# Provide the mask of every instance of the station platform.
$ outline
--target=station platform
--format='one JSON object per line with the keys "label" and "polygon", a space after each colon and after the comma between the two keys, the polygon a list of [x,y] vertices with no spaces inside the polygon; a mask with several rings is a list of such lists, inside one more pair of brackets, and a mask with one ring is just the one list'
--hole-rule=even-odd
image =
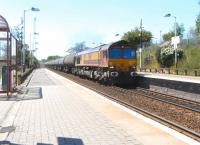
{"label": "station platform", "polygon": [[188,76],[179,75],[167,74],[156,73],[146,72],[137,72],[138,75],[144,77],[150,78],[154,78],[168,80],[183,82],[194,83],[200,84],[200,77]]}
{"label": "station platform", "polygon": [[20,88],[17,94],[12,94],[14,95],[6,99],[0,95],[0,110],[3,116],[0,116],[0,144],[22,145],[170,145],[185,145],[189,144],[194,145],[199,145],[199,143],[173,130],[124,107],[114,102],[109,100],[102,96],[59,75],[46,69],[42,68],[34,71]]}

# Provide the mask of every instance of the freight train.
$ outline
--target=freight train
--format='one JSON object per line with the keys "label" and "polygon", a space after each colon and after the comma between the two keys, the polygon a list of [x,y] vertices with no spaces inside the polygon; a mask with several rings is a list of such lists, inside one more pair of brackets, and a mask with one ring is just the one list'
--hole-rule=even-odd
{"label": "freight train", "polygon": [[87,77],[107,84],[115,84],[117,85],[134,83],[136,79],[136,67],[137,63],[136,50],[136,46],[130,45],[127,41],[121,40],[120,41],[109,43],[111,44],[106,44],[80,52],[76,54],[70,54],[62,58],[61,58],[47,62],[46,63],[45,65],[50,68],[62,71],[83,77]]}

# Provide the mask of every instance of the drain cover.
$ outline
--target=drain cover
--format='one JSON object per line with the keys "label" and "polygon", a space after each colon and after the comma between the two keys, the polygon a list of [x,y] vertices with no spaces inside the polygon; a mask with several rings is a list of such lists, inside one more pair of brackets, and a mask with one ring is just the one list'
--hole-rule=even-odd
{"label": "drain cover", "polygon": [[4,133],[9,132],[9,133],[14,131],[16,128],[17,127],[11,126],[6,126],[8,127],[4,127],[0,128],[0,133]]}

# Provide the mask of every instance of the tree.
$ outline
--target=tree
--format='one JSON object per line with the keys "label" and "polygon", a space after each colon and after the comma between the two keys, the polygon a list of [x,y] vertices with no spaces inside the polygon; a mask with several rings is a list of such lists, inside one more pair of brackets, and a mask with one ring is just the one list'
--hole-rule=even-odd
{"label": "tree", "polygon": [[177,29],[176,32],[177,30],[177,35],[183,37],[183,32],[184,34],[185,29],[183,24],[180,24],[180,26],[177,22],[176,26],[177,24],[176,29]]}
{"label": "tree", "polygon": [[[20,25],[17,26],[13,28],[15,29],[11,29],[12,35],[17,39],[16,44],[17,48],[16,53],[16,61],[18,65],[21,65],[22,64],[21,60],[22,62],[22,51],[23,47],[22,36],[23,35],[22,30],[20,27]],[[25,44],[26,48],[26,50],[28,46],[26,45]]]}
{"label": "tree", "polygon": [[195,28],[195,33],[198,34],[200,33],[200,13],[199,13],[196,19]]}
{"label": "tree", "polygon": [[161,62],[161,47],[158,47],[156,50],[155,56],[157,61],[157,62]]}
{"label": "tree", "polygon": [[27,49],[25,49],[25,66],[29,68],[30,66],[30,51]]}
{"label": "tree", "polygon": [[[176,36],[181,36],[182,37],[185,30],[184,25],[182,24],[178,25],[180,24],[176,23]],[[172,30],[164,34],[163,35],[163,39],[164,41],[168,41],[172,39],[171,38],[175,36],[175,31],[174,33],[175,29],[173,28]]]}
{"label": "tree", "polygon": [[173,36],[174,38],[174,32],[170,31],[171,32],[168,32],[164,34],[163,35],[163,40],[166,41],[170,41]]}
{"label": "tree", "polygon": [[32,56],[32,64],[35,68],[36,67],[40,64],[39,63],[38,59],[34,56]]}
{"label": "tree", "polygon": [[[141,44],[140,43],[141,35],[141,31],[140,29],[136,27],[134,30],[129,31],[125,33],[124,34],[122,37],[122,39],[127,41],[132,44],[137,45]],[[150,31],[142,30],[142,42],[150,42],[152,37],[152,33]]]}
{"label": "tree", "polygon": [[44,63],[48,60],[45,59],[42,59],[41,62]]}
{"label": "tree", "polygon": [[48,56],[46,61],[54,60],[58,58],[61,58],[61,56],[56,55],[54,56]]}
{"label": "tree", "polygon": [[72,53],[76,53],[80,52],[89,48],[89,46],[88,48],[85,44],[85,42],[78,42],[80,43],[75,43],[75,45],[67,50],[67,52]]}

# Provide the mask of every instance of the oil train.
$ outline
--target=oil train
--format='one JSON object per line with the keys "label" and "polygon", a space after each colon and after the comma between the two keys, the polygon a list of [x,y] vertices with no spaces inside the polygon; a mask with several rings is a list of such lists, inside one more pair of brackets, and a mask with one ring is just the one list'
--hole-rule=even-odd
{"label": "oil train", "polygon": [[97,47],[80,52],[76,54],[72,54],[65,56],[65,57],[50,61],[45,63],[46,67],[47,67],[76,75],[83,77],[87,77],[104,83],[111,84],[119,85],[126,84],[134,83],[136,79],[136,67],[137,63],[136,50],[136,46],[134,46],[130,45],[127,41],[121,40],[122,41],[113,42],[109,44],[102,45]]}

